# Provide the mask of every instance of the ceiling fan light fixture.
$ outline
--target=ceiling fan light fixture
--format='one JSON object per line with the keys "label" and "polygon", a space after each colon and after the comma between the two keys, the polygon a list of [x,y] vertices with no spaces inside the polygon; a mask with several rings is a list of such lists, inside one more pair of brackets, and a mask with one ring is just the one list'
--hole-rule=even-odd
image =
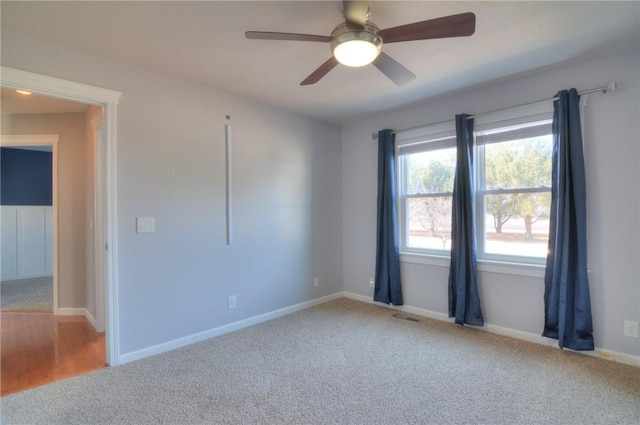
{"label": "ceiling fan light fixture", "polygon": [[350,28],[349,26],[342,24],[336,28],[332,34],[331,48],[334,56],[339,63],[351,67],[360,67],[371,63],[377,58],[381,51],[382,44],[382,40],[377,34],[377,28],[372,25],[366,25],[364,30]]}
{"label": "ceiling fan light fixture", "polygon": [[368,41],[360,40],[352,40],[340,44],[336,46],[333,52],[336,59],[342,64],[351,67],[360,67],[371,63],[376,59],[380,52],[380,49],[374,44]]}

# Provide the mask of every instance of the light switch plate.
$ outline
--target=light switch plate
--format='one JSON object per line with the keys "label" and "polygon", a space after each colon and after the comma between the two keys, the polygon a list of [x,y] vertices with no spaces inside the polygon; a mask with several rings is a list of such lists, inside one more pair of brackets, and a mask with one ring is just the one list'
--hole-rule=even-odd
{"label": "light switch plate", "polygon": [[137,225],[137,233],[150,233],[155,232],[155,221],[154,217],[137,217],[136,221]]}
{"label": "light switch plate", "polygon": [[634,338],[638,338],[639,334],[638,327],[638,321],[624,320],[624,336]]}

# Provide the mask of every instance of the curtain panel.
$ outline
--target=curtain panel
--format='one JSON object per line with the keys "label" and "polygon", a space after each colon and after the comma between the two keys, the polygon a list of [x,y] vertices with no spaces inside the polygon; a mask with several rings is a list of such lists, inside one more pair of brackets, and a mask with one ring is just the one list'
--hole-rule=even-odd
{"label": "curtain panel", "polygon": [[565,347],[577,350],[593,350],[594,346],[589,285],[587,271],[586,208],[586,188],[583,146],[581,131],[579,104],[580,97],[575,89],[560,91],[557,95],[558,100],[554,104],[553,124],[552,189],[548,254],[546,263],[544,300],[545,308],[545,322],[543,336],[556,339],[561,349]]}
{"label": "curtain panel", "polygon": [[403,305],[403,299],[401,285],[398,234],[398,223],[396,201],[396,174],[395,151],[395,136],[391,129],[378,132],[378,182],[377,205],[377,236],[375,278],[374,300],[388,304]]}
{"label": "curtain panel", "polygon": [[473,120],[468,119],[466,114],[458,114],[456,120],[457,159],[454,183],[452,207],[451,252],[451,258],[448,288],[449,292],[449,317],[454,317],[457,324],[466,324],[482,326],[484,322],[477,284],[477,272],[473,184],[474,173],[473,164],[474,141],[473,128]]}

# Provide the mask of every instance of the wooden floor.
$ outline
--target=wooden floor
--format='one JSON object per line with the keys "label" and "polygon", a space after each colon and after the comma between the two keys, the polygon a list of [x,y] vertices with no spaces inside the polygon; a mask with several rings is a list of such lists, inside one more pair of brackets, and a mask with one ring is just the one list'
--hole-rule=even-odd
{"label": "wooden floor", "polygon": [[0,314],[1,328],[1,373],[0,396],[9,394],[106,367],[105,360],[105,342],[104,333],[98,334],[83,316],[55,316],[50,313],[17,313],[8,312]]}

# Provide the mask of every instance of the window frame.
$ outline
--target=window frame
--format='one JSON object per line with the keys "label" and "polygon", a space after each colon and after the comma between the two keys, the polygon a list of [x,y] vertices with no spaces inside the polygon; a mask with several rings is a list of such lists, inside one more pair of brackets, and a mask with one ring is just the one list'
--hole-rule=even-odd
{"label": "window frame", "polygon": [[[487,130],[474,130],[474,197],[476,233],[476,253],[478,259],[491,262],[515,264],[542,265],[546,264],[546,257],[540,257],[502,254],[486,252],[485,239],[487,232],[487,224],[485,220],[485,205],[486,195],[499,194],[544,193],[551,193],[551,186],[547,186],[504,189],[486,189],[485,147],[490,144],[506,142],[550,134],[552,134],[538,130],[543,127],[548,127],[551,132],[552,117],[544,117],[537,115],[515,125],[509,125],[504,122],[499,122],[482,126],[481,128],[496,130],[501,129],[506,129],[501,136],[494,139],[481,134]],[[505,137],[511,133],[513,137]],[[510,126],[514,129],[509,130]]]}
{"label": "window frame", "polygon": [[[454,192],[441,192],[425,194],[406,194],[408,176],[406,160],[405,154],[401,153],[404,150],[414,150],[414,153],[441,150],[443,149],[456,148],[455,127],[443,129],[438,127],[435,132],[431,132],[420,136],[400,139],[396,145],[397,183],[397,206],[399,221],[399,238],[400,252],[438,257],[448,256],[451,250],[441,249],[411,247],[407,245],[410,228],[408,218],[409,210],[407,206],[409,199],[452,196]],[[425,147],[424,149],[418,149],[421,145]]]}
{"label": "window frame", "polygon": [[[485,195],[494,193],[498,194],[509,192],[516,193],[551,192],[551,187],[508,189],[484,189],[484,146],[495,142],[478,141],[477,134],[488,130],[509,127],[520,127],[524,124],[532,124],[524,127],[533,127],[540,126],[542,122],[549,126],[552,119],[552,110],[544,107],[527,113],[520,111],[508,111],[502,114],[493,114],[488,118],[475,119],[474,134],[474,160],[475,164],[474,189],[475,216],[474,221],[476,226],[477,258],[480,270],[518,274],[537,276],[543,271],[546,261],[546,257],[537,257],[514,255],[506,255],[486,252],[484,242],[486,231],[484,212]],[[408,150],[405,146],[414,145],[416,150],[419,145],[425,145],[425,151],[442,149],[446,147],[456,147],[455,122],[448,122],[409,131],[397,135],[396,152],[397,201],[399,233],[399,247],[402,261],[416,263],[439,265],[450,258],[450,249],[419,248],[407,246],[409,235],[408,199],[433,196],[452,195],[452,193],[420,195],[414,194],[406,195],[408,175],[405,154],[401,151]],[[454,137],[449,146],[441,142],[443,138]]]}

